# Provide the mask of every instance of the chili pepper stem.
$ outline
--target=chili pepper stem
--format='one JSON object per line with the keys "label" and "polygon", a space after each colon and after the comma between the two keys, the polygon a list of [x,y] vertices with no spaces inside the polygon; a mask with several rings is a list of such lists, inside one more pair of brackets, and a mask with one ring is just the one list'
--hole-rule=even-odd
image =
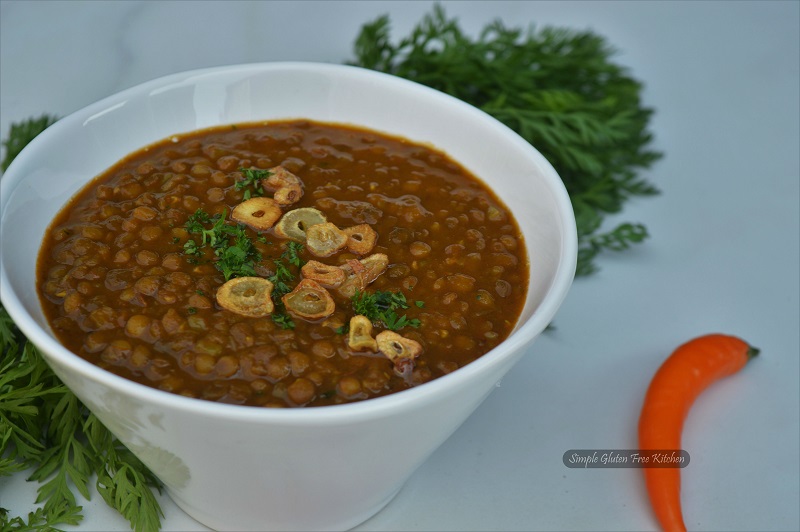
{"label": "chili pepper stem", "polygon": [[756,357],[760,353],[760,349],[752,346],[749,346],[748,351],[747,349],[746,356],[748,361],[751,360]]}

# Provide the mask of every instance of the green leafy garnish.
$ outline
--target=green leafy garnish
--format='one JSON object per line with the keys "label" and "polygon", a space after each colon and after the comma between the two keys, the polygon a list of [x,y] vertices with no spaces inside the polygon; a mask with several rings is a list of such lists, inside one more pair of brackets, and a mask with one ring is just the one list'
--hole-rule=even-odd
{"label": "green leafy garnish", "polygon": [[356,315],[364,315],[373,322],[381,322],[387,329],[395,331],[407,326],[416,328],[420,326],[420,319],[410,319],[405,315],[398,315],[396,311],[400,309],[408,309],[409,307],[406,297],[402,292],[376,291],[372,293],[358,291],[351,299],[353,310]]}
{"label": "green leafy garnish", "polygon": [[30,118],[22,122],[11,124],[9,133],[7,138],[2,144],[5,149],[5,156],[0,164],[0,168],[5,171],[14,159],[22,150],[26,145],[48,127],[56,122],[59,119],[53,115],[44,114],[37,118]]}
{"label": "green leafy garnish", "polygon": [[15,327],[6,310],[0,307],[0,478],[31,468],[33,472],[28,479],[40,483],[36,503],[43,505],[25,517],[9,517],[8,510],[0,509],[0,529],[51,529],[59,525],[78,525],[82,519],[82,510],[73,489],[86,499],[90,497],[90,479],[96,475],[95,486],[106,502],[128,519],[135,530],[157,530],[163,513],[152,490],[160,488],[160,484],[152,473],[121,444],[107,430],[58,379],[35,348]]}
{"label": "green leafy garnish", "polygon": [[273,283],[273,297],[279,299],[284,295],[288,293],[292,290],[288,283],[294,280],[295,276],[284,263],[281,259],[274,259],[275,273],[267,278],[269,280]]}
{"label": "green leafy garnish", "polygon": [[275,267],[275,273],[266,278],[273,283],[272,297],[275,308],[271,315],[274,322],[284,329],[294,329],[295,324],[291,317],[287,312],[281,298],[292,290],[289,284],[298,276],[286,266],[286,263],[294,266],[299,269],[306,263],[299,255],[304,249],[303,245],[293,241],[288,241],[285,246],[279,258],[273,260]]}
{"label": "green leafy garnish", "polygon": [[202,209],[198,209],[194,214],[190,215],[185,225],[185,228],[189,233],[202,235],[202,245],[206,245],[214,236],[214,230],[206,229],[206,225],[215,223],[222,218],[217,215],[213,217],[208,213]]}
{"label": "green leafy garnish", "polygon": [[211,215],[199,208],[186,222],[185,227],[190,234],[200,235],[200,242],[190,239],[184,245],[184,252],[189,255],[202,256],[204,247],[210,247],[216,257],[214,264],[217,269],[223,273],[226,281],[234,277],[249,276],[256,275],[255,266],[261,259],[261,255],[255,247],[251,239],[247,236],[245,226],[240,224],[229,224],[225,222],[225,215]]}
{"label": "green leafy garnish", "polygon": [[94,451],[103,457],[103,465],[97,473],[97,489],[107,504],[115,508],[130,522],[133,529],[147,531],[160,529],[160,519],[163,514],[152,490],[147,486],[157,486],[160,492],[160,484],[156,478],[126,447],[116,440],[97,418],[90,414],[84,424],[84,431]]}
{"label": "green leafy garnish", "polygon": [[299,255],[304,250],[304,246],[298,242],[292,241],[288,241],[284,251],[281,256],[291,264],[298,268],[302,268],[305,262]]}
{"label": "green leafy garnish", "polygon": [[243,168],[239,168],[239,170],[243,175],[243,179],[235,183],[236,190],[244,190],[243,198],[246,200],[256,196],[264,196],[265,192],[263,187],[260,182],[270,176],[271,172],[267,170],[253,168],[247,169]]}
{"label": "green leafy garnish", "polygon": [[295,329],[295,324],[292,318],[286,312],[284,307],[282,303],[281,304],[282,311],[273,312],[271,315],[273,322],[280,326],[283,329]]}
{"label": "green leafy garnish", "polygon": [[607,215],[618,213],[631,197],[657,194],[657,189],[636,174],[640,170],[649,167],[663,155],[650,149],[651,135],[646,129],[653,111],[643,106],[641,99],[642,85],[611,59],[614,52],[603,37],[591,32],[546,27],[538,31],[509,28],[497,21],[487,25],[475,40],[465,35],[455,19],[448,19],[438,4],[407,36],[393,44],[390,39],[390,21],[385,15],[363,26],[355,42],[356,65],[392,74],[424,84],[459,98],[485,111],[510,127],[539,150],[558,171],[570,195],[577,220],[579,242],[578,275],[588,275],[596,270],[595,259],[600,251],[624,249],[647,238],[646,228],[640,224],[624,223],[609,231],[604,230],[603,222]]}

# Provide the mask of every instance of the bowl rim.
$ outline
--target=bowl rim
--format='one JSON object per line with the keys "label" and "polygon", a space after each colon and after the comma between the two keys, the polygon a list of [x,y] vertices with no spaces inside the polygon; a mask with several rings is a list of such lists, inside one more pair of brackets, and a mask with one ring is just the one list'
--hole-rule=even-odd
{"label": "bowl rim", "polygon": [[191,413],[257,422],[279,423],[284,425],[333,424],[386,416],[441,394],[465,381],[471,381],[527,345],[547,326],[566,296],[574,278],[578,250],[576,223],[568,193],[558,173],[537,149],[508,127],[481,110],[459,99],[421,84],[389,74],[351,65],[295,61],[278,62],[246,63],[188,70],[152,79],[115,93],[63,117],[39,135],[20,152],[0,179],[0,208],[5,207],[9,195],[28,174],[18,170],[29,159],[35,157],[39,147],[68,128],[79,127],[89,118],[126,100],[147,95],[154,90],[178,84],[192,83],[193,78],[212,76],[296,70],[323,72],[347,76],[357,76],[398,86],[461,108],[465,112],[478,115],[506,133],[509,142],[514,142],[538,162],[554,196],[563,231],[560,257],[550,287],[531,316],[500,344],[474,361],[453,372],[419,386],[388,395],[351,403],[314,407],[277,409],[228,404],[187,397],[156,389],[122,377],[101,368],[73,353],[61,344],[26,311],[3,266],[5,259],[0,257],[0,301],[23,334],[37,346],[48,363],[50,357],[86,378],[140,401]]}

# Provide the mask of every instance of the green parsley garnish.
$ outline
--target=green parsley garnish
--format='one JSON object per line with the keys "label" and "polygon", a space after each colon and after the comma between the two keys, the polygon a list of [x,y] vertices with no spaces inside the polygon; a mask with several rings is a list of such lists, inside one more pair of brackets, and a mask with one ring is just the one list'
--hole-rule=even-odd
{"label": "green parsley garnish", "polygon": [[[402,292],[378,291],[371,293],[358,291],[351,299],[355,315],[363,315],[374,322],[381,322],[387,329],[395,331],[407,326],[416,328],[420,326],[420,319],[410,319],[405,315],[398,315],[396,311],[400,309],[408,309],[409,307],[406,297]],[[420,302],[416,302],[418,307]]]}
{"label": "green parsley garnish", "polygon": [[294,241],[290,241],[286,244],[286,248],[282,254],[282,257],[286,259],[289,263],[301,269],[305,262],[299,255],[304,249],[304,245]]}
{"label": "green parsley garnish", "polygon": [[287,312],[281,298],[292,290],[289,284],[296,279],[296,275],[285,264],[287,263],[294,266],[299,269],[306,263],[299,255],[304,249],[303,245],[293,241],[286,242],[284,250],[279,258],[273,260],[275,267],[275,274],[266,278],[273,283],[272,297],[275,308],[271,316],[274,322],[284,329],[294,329],[295,325],[291,317]]}
{"label": "green parsley garnish", "polygon": [[[293,320],[290,315],[286,312],[283,304],[281,302],[281,311],[277,311],[272,313],[271,315],[273,322],[280,326],[283,329],[295,329],[295,324]],[[277,310],[277,304],[276,307]]]}
{"label": "green parsley garnish", "polygon": [[265,192],[263,187],[260,182],[270,176],[271,172],[267,170],[253,168],[247,169],[243,168],[239,168],[239,170],[243,175],[243,179],[235,183],[236,190],[244,190],[243,198],[246,200],[256,196],[264,196]]}
{"label": "green parsley garnish", "polygon": [[190,239],[184,245],[184,252],[188,255],[202,256],[204,247],[208,246],[212,249],[216,259],[214,263],[216,268],[223,273],[226,281],[234,277],[251,276],[256,275],[255,266],[261,259],[261,255],[254,246],[252,240],[247,236],[245,226],[240,224],[229,224],[225,222],[225,215],[211,215],[199,208],[188,220],[185,227],[190,234],[197,234],[201,237],[200,242]]}

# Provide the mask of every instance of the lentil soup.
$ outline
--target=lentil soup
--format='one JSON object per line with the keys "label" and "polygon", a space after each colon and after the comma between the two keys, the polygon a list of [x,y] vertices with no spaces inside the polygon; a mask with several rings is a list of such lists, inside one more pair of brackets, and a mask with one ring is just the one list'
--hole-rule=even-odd
{"label": "lentil soup", "polygon": [[407,389],[456,370],[494,348],[511,333],[525,301],[529,265],[521,232],[507,208],[483,183],[450,158],[431,147],[357,127],[306,121],[284,121],[219,127],[171,137],[127,156],[93,181],[67,204],[48,229],[40,253],[37,273],[39,293],[48,321],[59,340],[74,353],[113,373],[162,390],[211,401],[267,407],[321,406],[362,400]]}

